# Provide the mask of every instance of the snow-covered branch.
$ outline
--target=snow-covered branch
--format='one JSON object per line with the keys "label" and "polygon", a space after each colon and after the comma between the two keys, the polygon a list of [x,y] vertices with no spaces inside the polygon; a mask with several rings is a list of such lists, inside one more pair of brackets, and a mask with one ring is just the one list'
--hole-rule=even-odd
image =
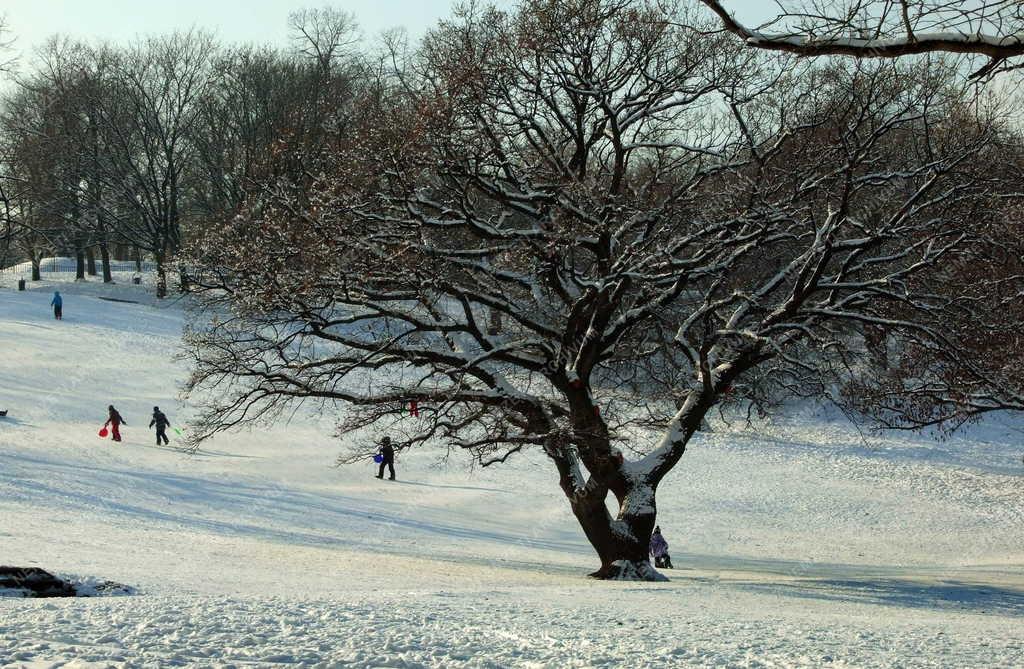
{"label": "snow-covered branch", "polygon": [[[977,70],[973,76],[980,76],[1007,67],[1004,62],[1024,55],[1024,19],[1018,2],[1002,0],[962,3],[935,2],[887,2],[863,0],[838,6],[831,12],[797,6],[787,7],[798,3],[781,3],[784,12],[764,27],[750,27],[735,16],[718,0],[700,0],[720,19],[722,27],[743,39],[746,44],[758,48],[792,53],[803,56],[845,55],[861,58],[888,58],[933,53],[954,53],[984,56],[990,59],[989,64]],[[780,23],[787,27],[781,32],[777,27]]]}

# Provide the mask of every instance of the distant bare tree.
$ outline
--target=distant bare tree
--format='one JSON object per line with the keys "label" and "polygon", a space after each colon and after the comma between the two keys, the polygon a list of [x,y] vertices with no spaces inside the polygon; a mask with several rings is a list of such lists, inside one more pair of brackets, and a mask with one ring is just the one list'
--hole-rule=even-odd
{"label": "distant bare tree", "polygon": [[307,101],[293,94],[307,76],[299,64],[270,49],[240,47],[228,49],[217,55],[212,64],[214,83],[208,87],[199,102],[200,113],[189,136],[195,150],[194,169],[196,173],[194,192],[197,207],[206,215],[218,218],[234,216],[246,196],[248,181],[278,140],[293,130]]}
{"label": "distant bare tree", "polygon": [[293,44],[298,52],[315,62],[323,73],[329,73],[339,60],[349,55],[345,52],[358,41],[358,28],[354,15],[332,7],[326,6],[321,8],[306,8],[291,13],[288,20]]}
{"label": "distant bare tree", "polygon": [[[7,267],[12,256],[11,248],[16,238],[16,230],[15,221],[12,210],[12,203],[8,185],[4,183],[10,178],[0,171],[0,269]],[[3,169],[4,161],[0,156],[0,170]]]}
{"label": "distant bare tree", "polygon": [[8,72],[17,61],[16,57],[8,55],[12,48],[15,42],[14,37],[10,35],[11,31],[6,15],[0,14],[0,74]]}
{"label": "distant bare tree", "polygon": [[197,207],[206,215],[219,220],[235,215],[250,191],[259,186],[271,156],[285,145],[305,144],[311,148],[328,137],[326,126],[343,122],[358,82],[355,69],[336,65],[330,73],[325,73],[306,59],[268,49],[243,47],[224,50],[213,62],[214,81],[200,101],[200,115],[190,136],[194,151],[193,196]]}
{"label": "distant bare tree", "polygon": [[129,242],[152,255],[157,267],[157,295],[163,298],[167,290],[166,274],[168,261],[181,246],[183,210],[188,190],[185,178],[194,156],[190,135],[202,112],[201,101],[212,83],[210,65],[216,46],[211,36],[197,31],[147,39],[132,46],[114,59],[107,85],[97,89],[103,95],[94,101],[109,142],[109,184],[116,189],[118,200],[128,203],[133,211],[120,222],[119,232]]}
{"label": "distant bare tree", "polygon": [[8,96],[3,122],[12,173],[21,174],[21,182],[9,189],[17,194],[19,227],[34,232],[26,237],[32,246],[41,235],[54,250],[69,250],[76,258],[76,277],[84,280],[95,231],[86,215],[83,198],[85,155],[82,149],[86,138],[86,120],[80,106],[83,97],[81,88],[84,47],[67,39],[53,38],[41,48],[36,65],[28,75],[18,79],[16,91]]}
{"label": "distant bare tree", "polygon": [[32,281],[40,280],[40,260],[46,254],[60,247],[67,231],[64,219],[66,192],[62,191],[59,164],[61,153],[54,150],[48,101],[49,97],[39,88],[19,86],[8,93],[3,102],[3,112],[0,116],[0,150],[4,172],[3,192],[9,245],[14,247],[18,256],[29,259],[32,265]]}
{"label": "distant bare tree", "polygon": [[58,114],[62,122],[51,139],[50,155],[64,164],[65,220],[67,229],[64,241],[75,250],[77,275],[80,280],[87,274],[96,275],[95,249],[99,249],[104,282],[113,282],[110,270],[110,242],[114,230],[105,197],[106,181],[109,177],[107,144],[99,102],[105,94],[104,84],[111,64],[111,51],[105,47],[95,48],[67,38],[54,37],[47,42],[39,54],[34,75],[21,84],[39,90],[48,114]]}
{"label": "distant bare tree", "polygon": [[[5,267],[10,256],[10,248],[16,236],[16,228],[14,222],[9,191],[11,176],[8,171],[8,165],[4,155],[0,155],[0,268]],[[6,55],[13,43],[13,39],[8,37],[9,29],[5,15],[0,14],[0,75],[6,73],[15,61]]]}

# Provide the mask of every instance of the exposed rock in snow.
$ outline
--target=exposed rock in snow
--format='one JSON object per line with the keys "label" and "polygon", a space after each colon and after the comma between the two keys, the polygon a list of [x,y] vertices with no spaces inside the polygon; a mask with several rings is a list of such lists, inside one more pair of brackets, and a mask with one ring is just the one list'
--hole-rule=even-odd
{"label": "exposed rock in snow", "polygon": [[29,567],[0,566],[0,596],[35,597],[73,597],[77,594],[72,584],[39,568]]}
{"label": "exposed rock in snow", "polygon": [[102,581],[95,579],[71,579],[54,575],[37,567],[0,567],[0,597],[94,597],[113,594],[131,594],[135,591],[126,585],[109,581]]}
{"label": "exposed rock in snow", "polygon": [[0,566],[0,597],[27,597],[36,598],[96,596],[118,594],[132,594],[133,590],[127,586],[113,582],[89,579],[79,581],[57,576],[38,567],[24,567]]}

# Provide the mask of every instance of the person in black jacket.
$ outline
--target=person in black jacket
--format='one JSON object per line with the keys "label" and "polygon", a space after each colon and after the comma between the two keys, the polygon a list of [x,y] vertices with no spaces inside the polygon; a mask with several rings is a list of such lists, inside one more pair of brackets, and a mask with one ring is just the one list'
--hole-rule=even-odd
{"label": "person in black jacket", "polygon": [[395,480],[394,457],[394,449],[392,445],[390,437],[386,436],[382,438],[379,454],[382,456],[377,479],[383,479],[385,465],[389,470],[389,480]]}
{"label": "person in black jacket", "polygon": [[157,445],[161,445],[161,439],[164,445],[170,443],[165,432],[166,428],[170,426],[170,422],[164,413],[161,412],[157,406],[153,406],[153,412],[152,419],[149,425],[150,428],[156,426],[156,441]]}

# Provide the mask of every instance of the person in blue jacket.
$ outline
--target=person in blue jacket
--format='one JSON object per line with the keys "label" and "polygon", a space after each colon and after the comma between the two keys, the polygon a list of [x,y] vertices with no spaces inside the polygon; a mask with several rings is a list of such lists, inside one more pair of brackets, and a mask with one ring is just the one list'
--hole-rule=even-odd
{"label": "person in blue jacket", "polygon": [[54,316],[56,320],[62,320],[62,297],[59,291],[55,291],[53,297],[51,301],[51,305],[54,310]]}

